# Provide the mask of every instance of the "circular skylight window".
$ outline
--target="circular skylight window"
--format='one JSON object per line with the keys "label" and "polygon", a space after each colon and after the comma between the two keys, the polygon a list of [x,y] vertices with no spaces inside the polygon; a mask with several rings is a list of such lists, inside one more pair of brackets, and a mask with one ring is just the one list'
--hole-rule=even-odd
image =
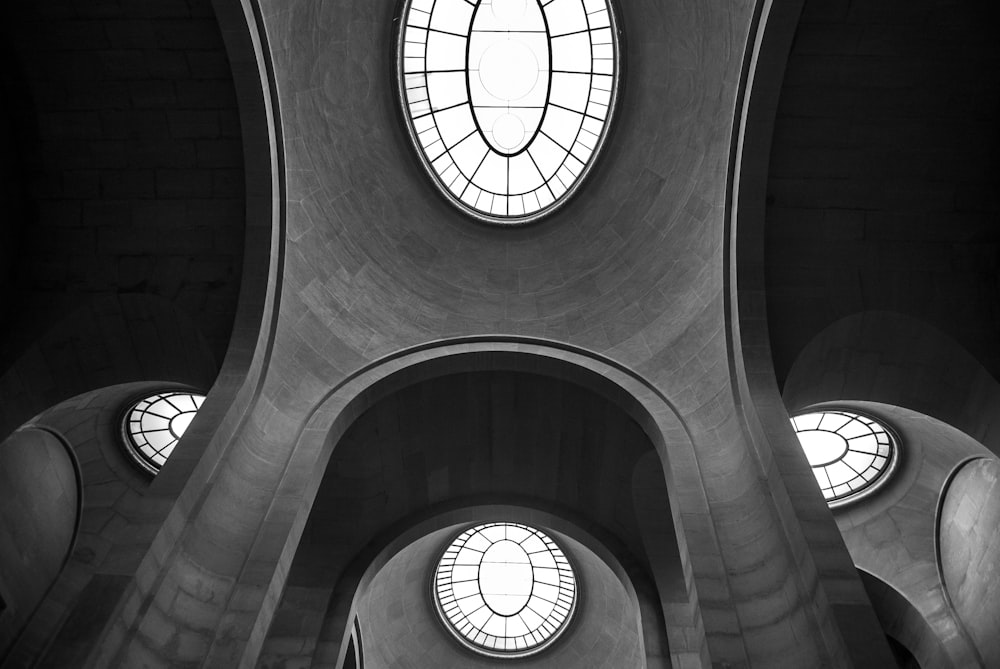
{"label": "circular skylight window", "polygon": [[152,473],[157,473],[170,455],[194,418],[205,399],[203,395],[182,391],[172,391],[151,395],[136,402],[127,412],[123,424],[123,430],[126,444],[131,455],[144,468]]}
{"label": "circular skylight window", "polygon": [[440,190],[458,207],[483,221],[505,224],[527,223],[551,212],[577,189],[603,145],[616,101],[619,75],[619,54],[615,18],[609,0],[408,0],[404,3],[398,49],[399,90],[408,129],[423,163]]}
{"label": "circular skylight window", "polygon": [[884,481],[886,473],[894,462],[896,451],[895,440],[886,428],[869,417],[843,410],[827,410],[800,415],[791,419],[799,440],[826,500],[833,506],[872,491],[876,485]]}
{"label": "circular skylight window", "polygon": [[576,601],[576,579],[572,568],[559,546],[543,532],[523,525],[508,523],[491,523],[477,526],[467,530],[452,542],[440,560],[435,576],[435,590],[437,607],[446,625],[458,639],[476,651],[492,656],[515,657],[536,653],[561,635],[574,610]]}

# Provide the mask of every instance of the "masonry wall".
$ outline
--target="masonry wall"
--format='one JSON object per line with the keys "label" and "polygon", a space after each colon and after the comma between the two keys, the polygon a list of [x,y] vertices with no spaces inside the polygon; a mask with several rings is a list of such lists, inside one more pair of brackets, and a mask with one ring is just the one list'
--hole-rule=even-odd
{"label": "masonry wall", "polygon": [[[452,529],[430,534],[401,551],[379,571],[359,605],[365,666],[373,669],[402,668],[423,669],[429,667],[468,669],[498,666],[497,662],[468,650],[448,634],[431,601],[430,586],[434,567],[444,548],[455,535]],[[518,666],[536,668],[580,667],[582,663],[595,669],[634,669],[645,665],[637,606],[616,576],[597,556],[583,546],[564,537],[558,537],[574,564],[580,590],[577,608],[563,635],[543,655],[518,661]]]}
{"label": "masonry wall", "polygon": [[1000,626],[1000,582],[997,572],[1000,561],[1000,518],[1000,463],[995,459],[983,459],[970,462],[957,472],[948,489],[941,512],[940,541],[941,569],[956,611],[980,651],[985,666],[990,667],[1000,665],[1000,641],[996,633]]}
{"label": "masonry wall", "polygon": [[209,0],[169,0],[153,3],[42,1],[12,6],[3,24],[6,51],[4,105],[15,109],[18,183],[13,185],[25,208],[11,211],[3,229],[17,229],[7,272],[13,286],[1,308],[12,317],[0,336],[0,371],[6,370],[28,346],[76,308],[98,298],[130,293],[160,297],[198,323],[218,365],[226,351],[236,306],[243,252],[244,182],[240,125],[231,71]]}
{"label": "masonry wall", "polygon": [[996,377],[1000,373],[998,283],[1000,264],[1000,125],[1000,83],[990,75],[1000,61],[1000,46],[992,30],[998,16],[995,3],[960,0],[868,3],[810,0],[805,5],[787,68],[774,131],[767,196],[767,295],[775,369],[781,384],[797,354],[817,332],[836,320],[862,310],[894,310],[922,320],[953,337]]}
{"label": "masonry wall", "polygon": [[[277,177],[287,189],[274,277],[279,289],[262,338],[266,375],[248,394],[248,406],[214,444],[127,586],[121,610],[101,639],[96,665],[234,664],[255,660],[284,587],[303,516],[312,500],[306,484],[323,450],[306,427],[325,400],[369,370],[393,368],[392,355],[450,338],[532,336],[566,355],[573,350],[596,354],[586,363],[595,368],[611,359],[663,402],[667,440],[692,447],[673,462],[684,525],[700,529],[688,537],[708,644],[698,657],[720,663],[795,666],[847,663],[844,638],[832,617],[826,593],[831,563],[856,581],[842,545],[818,541],[801,528],[766,440],[750,435],[734,383],[725,222],[733,122],[754,2],[628,0],[625,4],[629,67],[621,116],[609,147],[584,193],[545,224],[507,232],[473,225],[430,190],[402,133],[391,81],[391,29],[395,2],[301,2],[260,5],[284,144],[273,148],[288,169]],[[880,633],[862,627],[856,635],[872,663],[879,663]],[[813,528],[836,532],[829,514],[816,516]],[[848,592],[853,608],[863,614],[867,606]],[[355,416],[336,414],[338,428]],[[346,394],[351,409],[365,404]]]}
{"label": "masonry wall", "polygon": [[[32,426],[16,432],[0,448],[0,453],[20,453],[20,459],[7,458],[0,470],[7,483],[0,488],[12,497],[3,506],[7,515],[0,520],[0,532],[8,532],[3,548],[18,551],[23,560],[3,563],[0,575],[5,582],[34,584],[38,597],[32,610],[19,609],[28,625],[12,645],[10,637],[0,638],[0,657],[6,656],[6,666],[80,667],[101,628],[147,549],[158,526],[156,502],[148,495],[155,478],[132,461],[122,442],[121,423],[125,410],[139,398],[164,388],[163,381],[116,385],[86,393],[60,403],[34,419]],[[56,488],[66,474],[38,465],[50,460],[70,469],[72,489]],[[160,495],[171,499],[163,491],[172,471],[182,465],[183,456],[165,468],[167,481],[157,480]],[[77,500],[77,480],[69,459],[76,459],[82,486]],[[53,563],[54,543],[63,546],[54,567]],[[65,536],[67,521],[72,531],[72,551]],[[35,555],[45,545],[47,555]]]}
{"label": "masonry wall", "polygon": [[68,557],[76,536],[80,490],[72,457],[60,440],[48,432],[35,429],[25,429],[0,442],[0,595],[7,606],[0,614],[0,661],[35,612]]}

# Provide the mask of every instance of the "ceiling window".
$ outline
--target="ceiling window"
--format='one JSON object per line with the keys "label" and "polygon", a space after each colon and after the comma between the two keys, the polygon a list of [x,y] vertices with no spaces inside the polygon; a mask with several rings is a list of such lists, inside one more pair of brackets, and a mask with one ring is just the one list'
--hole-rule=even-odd
{"label": "ceiling window", "polygon": [[897,446],[891,433],[877,421],[869,417],[845,410],[827,410],[802,414],[791,419],[800,443],[827,502],[832,506],[854,499],[870,491],[884,480],[896,456]]}
{"label": "ceiling window", "polygon": [[557,638],[570,620],[576,604],[576,579],[571,565],[558,545],[542,531],[523,525],[510,523],[491,523],[470,528],[457,537],[444,552],[435,573],[435,590],[437,607],[446,625],[461,642],[479,652],[496,657],[517,657],[537,653]]}
{"label": "ceiling window", "polygon": [[156,474],[169,457],[206,399],[203,395],[182,391],[171,391],[153,394],[138,401],[129,408],[123,421],[123,435],[127,449],[135,461],[142,467],[152,473]]}
{"label": "ceiling window", "polygon": [[400,94],[407,126],[423,164],[440,190],[457,206],[478,219],[501,224],[526,224],[552,211],[569,197],[587,174],[604,142],[616,101],[619,73],[619,49],[615,17],[608,0],[408,0],[404,6],[398,53]]}

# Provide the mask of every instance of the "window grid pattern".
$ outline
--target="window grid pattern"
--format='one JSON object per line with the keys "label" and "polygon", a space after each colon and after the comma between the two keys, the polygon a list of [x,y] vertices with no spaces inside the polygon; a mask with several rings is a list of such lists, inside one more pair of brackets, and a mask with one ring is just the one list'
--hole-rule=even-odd
{"label": "window grid pattern", "polygon": [[828,503],[843,501],[858,494],[874,485],[885,473],[895,456],[896,448],[893,437],[884,426],[869,417],[842,410],[828,410],[795,416],[791,421],[823,494]]}
{"label": "window grid pattern", "polygon": [[506,657],[526,655],[537,652],[550,643],[563,631],[574,610],[576,601],[576,580],[571,566],[563,552],[553,540],[539,530],[515,523],[493,523],[477,526],[465,531],[448,547],[440,561],[435,574],[435,587],[438,609],[447,625],[455,635],[479,652]]}
{"label": "window grid pattern", "polygon": [[154,394],[139,401],[130,408],[125,417],[123,428],[126,443],[132,456],[139,464],[152,473],[157,473],[169,457],[206,398],[202,395],[183,391],[174,391]]}
{"label": "window grid pattern", "polygon": [[405,9],[400,48],[401,90],[408,123],[427,167],[450,198],[480,218],[501,223],[516,223],[536,219],[573,191],[588,170],[603,141],[616,96],[618,47],[613,14],[607,0],[410,0]]}

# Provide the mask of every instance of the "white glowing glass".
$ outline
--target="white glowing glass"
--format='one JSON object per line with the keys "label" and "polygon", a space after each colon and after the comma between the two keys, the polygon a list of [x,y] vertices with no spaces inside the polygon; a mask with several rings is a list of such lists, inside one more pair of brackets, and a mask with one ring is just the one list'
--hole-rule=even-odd
{"label": "white glowing glass", "polygon": [[206,398],[202,395],[183,391],[174,391],[153,394],[135,403],[127,412],[123,422],[123,432],[125,441],[129,451],[138,464],[152,473],[157,473],[169,457],[194,418]]}
{"label": "white glowing glass", "polygon": [[895,441],[889,431],[875,420],[866,416],[843,410],[827,410],[800,415],[791,419],[800,443],[826,500],[831,504],[846,501],[870,490],[881,481],[893,462],[897,451]]}
{"label": "white glowing glass", "polygon": [[604,142],[617,97],[619,73],[618,39],[614,13],[608,0],[406,0],[398,50],[399,88],[407,127],[423,163],[440,190],[461,209],[481,220],[504,224],[528,223],[554,210],[574,192],[589,171]]}
{"label": "white glowing glass", "polygon": [[478,652],[501,657],[517,657],[537,653],[557,638],[569,622],[576,605],[576,579],[571,565],[558,545],[544,533],[528,526],[511,523],[490,523],[468,529],[451,543],[440,560],[435,575],[435,589],[437,608],[449,630],[461,641]]}

